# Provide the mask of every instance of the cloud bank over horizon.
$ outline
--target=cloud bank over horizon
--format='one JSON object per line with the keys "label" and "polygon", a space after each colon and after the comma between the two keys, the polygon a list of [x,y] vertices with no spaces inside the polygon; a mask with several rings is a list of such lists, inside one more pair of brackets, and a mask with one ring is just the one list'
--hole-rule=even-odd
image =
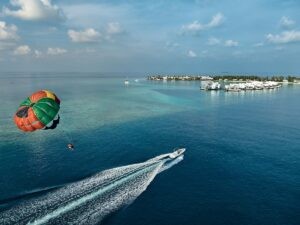
{"label": "cloud bank over horizon", "polygon": [[[238,0],[231,0],[224,2],[202,0],[192,1],[175,0],[171,3],[166,1],[145,2],[120,0],[111,2],[107,1],[77,0],[72,2],[65,0],[3,0],[0,4],[0,71],[12,71],[16,69],[15,63],[20,71],[50,71],[54,69],[58,71],[94,71],[105,72],[109,71],[132,72],[161,72],[212,73],[216,72],[259,73],[300,73],[300,66],[297,59],[300,48],[300,3],[295,0],[290,0],[286,3],[268,0],[246,2],[242,5],[238,4]],[[249,11],[256,15],[250,17]]]}

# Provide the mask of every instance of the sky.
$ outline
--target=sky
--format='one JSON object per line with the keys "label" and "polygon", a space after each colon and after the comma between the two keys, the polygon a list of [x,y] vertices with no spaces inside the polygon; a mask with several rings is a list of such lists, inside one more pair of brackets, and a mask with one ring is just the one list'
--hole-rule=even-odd
{"label": "sky", "polygon": [[109,0],[0,0],[0,72],[18,71],[73,72],[113,72],[144,73],[177,73],[194,74],[213,73],[274,74],[300,74],[299,54],[300,50],[300,0],[294,0],[167,0],[155,0],[151,1],[137,0]]}

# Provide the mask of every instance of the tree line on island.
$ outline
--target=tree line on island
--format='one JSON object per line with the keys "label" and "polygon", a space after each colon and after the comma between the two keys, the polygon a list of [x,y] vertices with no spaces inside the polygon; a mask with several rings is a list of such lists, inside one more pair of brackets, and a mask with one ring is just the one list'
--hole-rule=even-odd
{"label": "tree line on island", "polygon": [[222,80],[227,81],[225,80],[232,81],[249,81],[247,80],[254,81],[269,81],[282,82],[286,81],[291,82],[300,81],[300,76],[286,76],[286,77],[281,75],[279,76],[267,76],[247,75],[213,75],[215,76],[201,75],[194,76],[188,75],[152,75],[147,77],[148,80],[179,80],[177,81],[184,80]]}
{"label": "tree line on island", "polygon": [[213,80],[226,80],[224,79],[231,80],[241,80],[245,81],[247,80],[264,81],[271,81],[282,82],[285,80],[287,80],[289,82],[293,82],[298,79],[300,79],[294,76],[286,76],[288,77],[280,76],[260,76],[252,75],[248,76],[240,75],[227,75],[223,76],[213,76]]}

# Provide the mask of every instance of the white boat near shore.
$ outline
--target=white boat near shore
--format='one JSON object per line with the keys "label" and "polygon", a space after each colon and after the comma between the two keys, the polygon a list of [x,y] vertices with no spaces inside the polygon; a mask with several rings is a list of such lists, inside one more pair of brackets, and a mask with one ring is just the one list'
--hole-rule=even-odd
{"label": "white boat near shore", "polygon": [[221,84],[218,82],[209,81],[205,83],[199,88],[202,90],[220,90],[221,88]]}
{"label": "white boat near shore", "polygon": [[236,92],[245,90],[258,90],[269,89],[273,89],[281,87],[281,84],[277,83],[279,82],[269,81],[264,82],[258,81],[250,81],[252,82],[240,83],[232,83],[228,85],[225,85],[225,91],[232,91]]}

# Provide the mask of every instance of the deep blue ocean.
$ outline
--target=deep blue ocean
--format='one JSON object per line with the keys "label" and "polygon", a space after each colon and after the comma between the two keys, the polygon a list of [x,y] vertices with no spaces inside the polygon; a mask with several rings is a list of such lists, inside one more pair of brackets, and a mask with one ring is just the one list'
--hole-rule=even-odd
{"label": "deep blue ocean", "polygon": [[[200,81],[174,82],[148,81],[142,76],[88,73],[64,73],[28,74],[10,73],[0,75],[0,222],[4,212],[21,204],[26,208],[26,202],[40,197],[71,183],[86,179],[103,170],[143,162],[158,155],[170,152],[176,147],[187,147],[184,160],[156,176],[136,199],[108,213],[100,223],[108,225],[241,225],[300,225],[300,85],[284,85],[281,89],[235,93],[199,91]],[[57,129],[24,133],[18,130],[14,124],[12,118],[21,101],[34,92],[41,89],[53,90],[61,100],[60,123]],[[67,150],[66,146],[70,141],[76,146],[74,151]],[[89,207],[82,205],[82,212],[88,212]],[[124,79],[129,79],[130,85],[124,86]],[[93,202],[94,210],[102,206]],[[144,175],[135,182],[146,179]],[[62,224],[68,224],[67,216]]]}

